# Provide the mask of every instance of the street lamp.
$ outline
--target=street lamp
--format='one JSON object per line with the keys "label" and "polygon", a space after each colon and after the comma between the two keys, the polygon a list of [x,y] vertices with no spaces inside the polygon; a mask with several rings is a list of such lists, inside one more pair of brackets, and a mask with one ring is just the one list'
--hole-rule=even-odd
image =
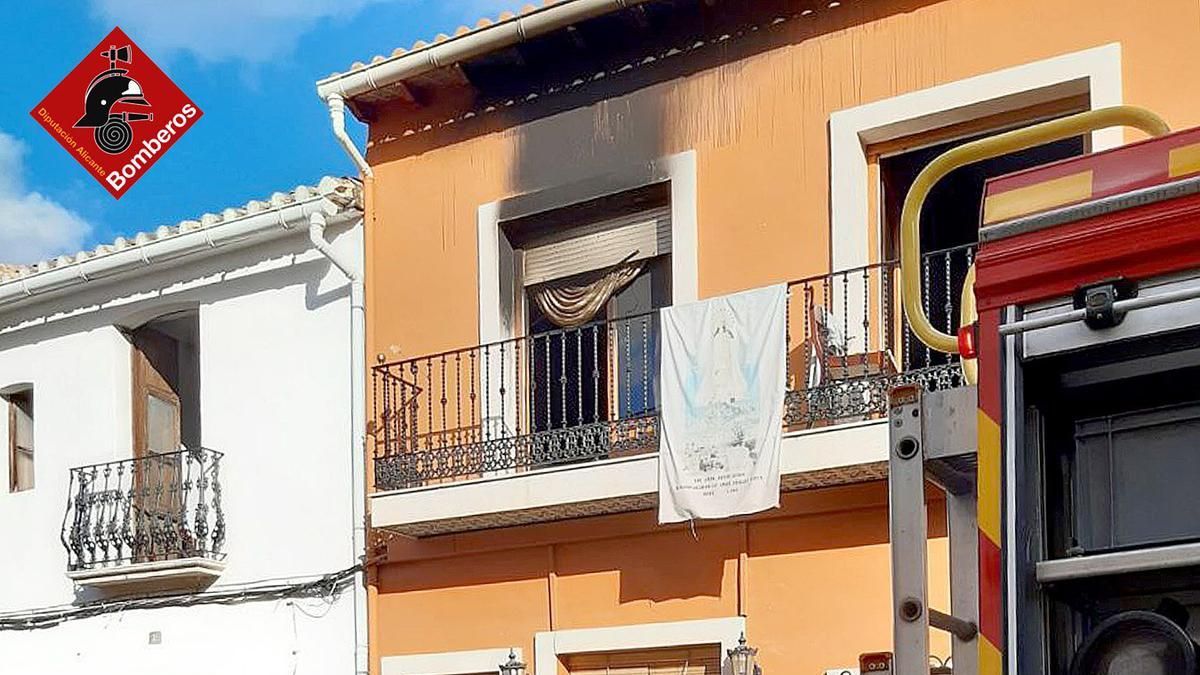
{"label": "street lamp", "polygon": [[726,650],[731,663],[731,667],[733,675],[754,675],[755,671],[755,657],[758,650],[747,646],[744,631],[740,636],[738,646],[732,649]]}
{"label": "street lamp", "polygon": [[518,660],[515,654],[515,650],[511,648],[507,663],[499,664],[498,671],[500,675],[525,675],[526,664]]}

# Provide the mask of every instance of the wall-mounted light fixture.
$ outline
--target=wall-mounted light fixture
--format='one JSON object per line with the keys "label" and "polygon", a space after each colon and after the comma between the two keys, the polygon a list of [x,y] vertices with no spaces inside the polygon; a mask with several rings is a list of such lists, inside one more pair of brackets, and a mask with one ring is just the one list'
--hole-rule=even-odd
{"label": "wall-mounted light fixture", "polygon": [[746,638],[744,632],[739,636],[739,643],[737,647],[727,650],[727,653],[731,663],[731,667],[733,675],[755,675],[755,659],[758,649],[747,646]]}
{"label": "wall-mounted light fixture", "polygon": [[518,660],[515,654],[515,650],[510,648],[510,652],[507,663],[499,664],[498,669],[499,675],[525,675],[526,664]]}

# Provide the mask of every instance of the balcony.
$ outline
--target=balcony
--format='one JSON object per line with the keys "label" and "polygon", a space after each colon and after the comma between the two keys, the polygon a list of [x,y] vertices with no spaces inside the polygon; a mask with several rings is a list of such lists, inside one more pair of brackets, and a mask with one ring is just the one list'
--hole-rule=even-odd
{"label": "balcony", "polygon": [[200,589],[212,582],[224,569],[225,522],[221,506],[220,462],[223,454],[209,449],[199,448],[72,468],[61,538],[68,555],[68,577],[78,584],[108,592]]}
{"label": "balcony", "polygon": [[[650,313],[464,348],[376,366],[373,373],[375,438],[373,524],[414,537],[522,523],[653,508],[657,483],[658,411],[658,316]],[[917,381],[933,390],[962,385],[957,360],[928,350],[904,329],[900,313],[898,264],[888,262],[788,283],[788,390],[785,397],[784,490],[883,478],[885,469],[886,429],[880,423],[891,386]],[[927,254],[923,265],[926,311],[937,326],[952,332],[957,328],[957,289],[972,257],[971,246]]]}

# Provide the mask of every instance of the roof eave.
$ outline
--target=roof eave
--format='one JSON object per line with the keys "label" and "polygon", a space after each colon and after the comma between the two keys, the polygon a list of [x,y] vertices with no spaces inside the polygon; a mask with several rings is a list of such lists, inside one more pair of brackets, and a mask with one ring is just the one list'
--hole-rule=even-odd
{"label": "roof eave", "polygon": [[475,29],[465,31],[429,44],[418,42],[411,51],[398,50],[389,57],[377,57],[370,65],[358,64],[349,71],[334,74],[316,82],[317,95],[323,100],[335,95],[350,99],[395,83],[405,81],[431,71],[475,58],[610,12],[639,5],[650,0],[561,0],[540,8],[526,7],[521,15],[504,17],[494,24],[483,19]]}
{"label": "roof eave", "polygon": [[226,209],[223,216],[207,214],[197,221],[184,221],[164,234],[141,233],[131,240],[119,239],[112,245],[105,245],[92,252],[81,252],[72,257],[65,256],[30,267],[18,276],[0,281],[0,310],[33,298],[104,278],[150,270],[162,263],[260,239],[272,233],[291,230],[306,232],[308,216],[319,211],[330,217],[348,219],[361,216],[361,188],[357,180],[345,178],[324,178],[318,186],[300,186],[288,194],[275,193],[268,202],[252,201],[241,210]]}

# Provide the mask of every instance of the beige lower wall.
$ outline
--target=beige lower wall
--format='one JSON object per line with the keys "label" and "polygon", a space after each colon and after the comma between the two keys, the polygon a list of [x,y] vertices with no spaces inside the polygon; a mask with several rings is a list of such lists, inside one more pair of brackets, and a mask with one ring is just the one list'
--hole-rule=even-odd
{"label": "beige lower wall", "polygon": [[[651,514],[631,514],[514,529],[526,531],[509,538],[516,548],[504,548],[506,529],[392,546],[391,561],[378,570],[374,630],[376,657],[418,653],[461,651],[518,646],[532,663],[534,633],[541,631],[620,626],[746,615],[748,641],[758,649],[764,674],[813,673],[856,664],[859,653],[891,649],[890,565],[885,484],[872,484],[785,495],[783,509],[751,519],[699,525],[694,536],[688,527],[657,527]],[[939,501],[931,508],[930,583],[932,607],[948,607],[947,546]],[[943,635],[934,635],[933,653],[947,656],[949,647]]]}

